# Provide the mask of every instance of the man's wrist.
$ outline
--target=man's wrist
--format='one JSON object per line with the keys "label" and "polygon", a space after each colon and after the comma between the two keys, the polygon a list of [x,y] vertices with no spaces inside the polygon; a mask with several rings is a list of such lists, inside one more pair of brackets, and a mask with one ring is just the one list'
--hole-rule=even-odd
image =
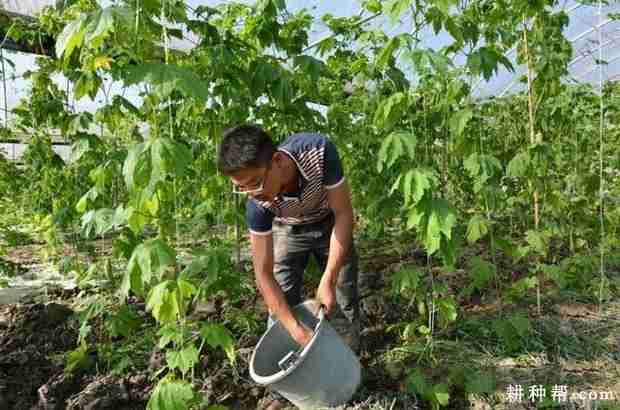
{"label": "man's wrist", "polygon": [[334,286],[336,285],[338,277],[339,269],[338,271],[330,270],[326,270],[323,275],[322,280],[324,280]]}
{"label": "man's wrist", "polygon": [[297,329],[300,325],[299,321],[293,316],[291,315],[290,317],[281,320],[284,327],[290,332],[291,332]]}

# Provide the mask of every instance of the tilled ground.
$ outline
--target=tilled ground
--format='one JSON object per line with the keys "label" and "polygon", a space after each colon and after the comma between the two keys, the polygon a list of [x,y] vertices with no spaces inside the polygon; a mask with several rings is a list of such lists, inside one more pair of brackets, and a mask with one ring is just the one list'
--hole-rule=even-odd
{"label": "tilled ground", "polygon": [[46,410],[82,410],[108,409],[123,410],[144,409],[150,388],[146,375],[140,375],[124,378],[102,375],[85,374],[78,372],[73,374],[65,373],[64,354],[76,348],[77,332],[71,321],[72,310],[61,304],[55,303],[41,304],[32,304],[0,306],[0,409],[15,410],[37,409]]}
{"label": "tilled ground", "polygon": [[[570,301],[559,303],[549,301],[543,308],[543,315],[537,316],[532,304],[528,316],[535,325],[538,339],[552,338],[541,351],[532,351],[518,357],[504,357],[485,350],[493,346],[476,339],[475,333],[461,335],[458,331],[469,331],[469,327],[457,326],[460,321],[478,318],[483,322],[500,316],[503,308],[492,296],[475,294],[467,300],[459,300],[459,317],[452,327],[437,334],[437,367],[419,363],[416,353],[407,350],[400,336],[402,323],[419,319],[415,306],[390,294],[391,274],[407,264],[426,267],[426,256],[419,252],[401,254],[381,253],[362,257],[361,293],[362,329],[360,358],[363,368],[363,384],[352,402],[344,410],[380,410],[429,409],[429,404],[410,392],[406,377],[411,369],[418,368],[434,383],[442,382],[448,369],[463,364],[484,363],[497,378],[497,393],[475,397],[452,389],[450,409],[536,409],[536,403],[508,404],[504,392],[507,384],[566,383],[572,391],[613,391],[620,396],[620,356],[619,305],[609,304],[606,313],[597,313],[596,306]],[[102,362],[88,372],[65,373],[66,354],[76,348],[78,326],[70,306],[76,296],[73,292],[61,291],[49,297],[57,302],[0,305],[0,410],[61,410],[123,410],[144,409],[155,382],[151,377],[161,367],[162,355],[155,349],[143,370],[115,376],[108,372],[96,373],[96,369],[105,369]],[[260,334],[245,332],[236,339],[237,364],[233,367],[228,363],[223,352],[216,350],[202,355],[193,380],[196,389],[211,403],[217,403],[236,410],[255,409],[265,394],[265,389],[251,381],[247,365]],[[232,306],[224,298],[211,301],[196,319],[221,323],[236,312],[250,312],[263,322],[267,314],[260,297],[255,295]],[[467,272],[460,268],[454,272],[434,272],[435,279],[444,282],[455,296],[468,283]],[[592,335],[601,335],[611,347],[614,343],[618,348],[605,350],[599,360],[592,360],[588,343]],[[620,409],[586,401],[582,401],[554,407],[562,409]],[[144,311],[144,301],[132,300],[132,304],[144,320],[150,320],[150,314]],[[315,278],[308,277],[305,296],[312,297],[316,287]],[[548,348],[557,342],[557,350]],[[513,272],[512,281],[520,276]],[[99,340],[88,340],[95,345]]]}

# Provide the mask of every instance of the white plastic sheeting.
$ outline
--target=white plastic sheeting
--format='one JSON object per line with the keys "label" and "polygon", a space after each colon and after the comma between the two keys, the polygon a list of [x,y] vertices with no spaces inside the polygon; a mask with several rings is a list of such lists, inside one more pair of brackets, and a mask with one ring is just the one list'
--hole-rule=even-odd
{"label": "white plastic sheeting", "polygon": [[50,6],[55,4],[55,0],[0,0],[0,9],[1,9],[17,14],[32,16],[36,15],[40,11],[46,6]]}
{"label": "white plastic sheeting", "polygon": [[[565,31],[566,37],[572,41],[574,54],[566,81],[597,83],[600,66],[597,62],[599,45],[598,36],[600,29],[602,36],[602,47],[604,79],[620,80],[620,21],[611,19],[610,13],[620,13],[620,1],[612,0],[603,6],[603,14],[599,17],[597,1],[590,5],[585,5],[573,0],[566,0],[561,7],[569,14],[570,22]],[[287,0],[287,8],[291,13],[306,8],[315,18],[310,35],[310,44],[330,34],[320,17],[328,13],[338,17],[369,14],[363,12],[359,0],[322,1],[318,0]],[[0,120],[5,119],[2,110],[13,108],[28,90],[28,81],[22,78],[24,72],[35,68],[35,56],[6,52],[3,54],[14,62],[15,68],[6,66],[7,86],[7,102],[0,91]],[[488,81],[477,79],[472,79],[475,95],[482,98],[513,93],[524,88],[523,83],[519,81],[526,69],[516,64],[516,52],[512,50],[506,54],[515,67],[515,72],[510,72],[502,67],[497,74]],[[0,7],[13,12],[23,14],[34,14],[45,6],[55,4],[57,0],[0,0]],[[392,24],[387,18],[381,17],[374,19],[367,23],[367,28],[381,29],[391,36],[412,30],[410,16],[406,12],[401,21]],[[436,35],[430,28],[422,33],[423,47],[437,50],[453,41],[447,32],[441,32]],[[103,92],[93,102],[86,97],[79,101],[72,102],[78,110],[86,109],[93,112],[104,100]],[[222,0],[187,0],[186,3],[191,10],[201,5],[214,6],[226,2]],[[123,89],[120,85],[114,84],[108,94],[123,93],[132,100],[138,99],[137,92]],[[187,33],[188,40],[173,42],[173,47],[184,49],[191,48],[196,41],[191,33]],[[454,57],[455,65],[463,64],[466,60],[464,53]],[[63,89],[71,91],[70,87],[63,78],[59,77],[58,82]],[[112,0],[98,0],[103,7],[109,5]],[[416,73],[406,73],[409,78],[414,79]],[[241,0],[245,3],[254,3],[249,0]]]}

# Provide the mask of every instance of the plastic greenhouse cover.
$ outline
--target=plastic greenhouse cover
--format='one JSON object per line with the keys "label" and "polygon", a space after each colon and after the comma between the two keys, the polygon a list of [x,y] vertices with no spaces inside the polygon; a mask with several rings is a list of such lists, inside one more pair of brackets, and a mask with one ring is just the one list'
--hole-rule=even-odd
{"label": "plastic greenhouse cover", "polygon": [[56,0],[0,0],[0,8],[13,13],[32,16],[46,6],[54,5]]}
{"label": "plastic greenhouse cover", "polygon": [[[620,22],[609,17],[608,13],[620,13],[620,2],[616,0],[603,6],[603,13],[599,17],[597,4],[585,5],[575,1],[567,0],[560,6],[569,14],[570,22],[565,31],[566,37],[573,42],[574,55],[569,67],[567,81],[597,83],[599,78],[598,51],[599,47],[598,28],[602,35],[602,42],[604,79],[616,80],[620,78]],[[362,12],[360,0],[342,0],[330,2],[325,1],[287,0],[287,7],[290,12],[306,9],[316,18],[309,37],[311,44],[329,35],[328,29],[319,17],[327,13],[340,17],[359,15],[368,16]],[[488,82],[479,78],[472,81],[475,95],[484,98],[512,93],[522,90],[525,86],[519,80],[525,72],[524,67],[517,66],[515,51],[511,50],[506,54],[515,67],[515,71],[511,72],[502,67]],[[35,67],[35,56],[6,52],[5,55],[15,63],[15,68],[7,67],[7,106],[9,110],[24,96],[28,86],[28,82],[21,78],[24,72]],[[57,0],[0,0],[0,7],[16,13],[33,15],[47,5],[55,4]],[[410,16],[406,12],[399,21],[393,24],[385,17],[381,16],[366,23],[368,28],[381,28],[390,36],[411,30]],[[446,32],[434,33],[430,28],[422,33],[422,47],[435,49],[439,49],[452,41]],[[77,109],[85,109],[93,112],[104,99],[101,92],[93,102],[86,98],[74,103]],[[214,6],[228,2],[218,0],[189,0],[185,2],[191,9],[201,5]],[[183,49],[191,48],[196,39],[187,33],[188,40],[174,42],[173,47]],[[124,93],[129,99],[137,99],[136,93],[131,90],[124,90],[118,85],[112,84],[111,93]],[[454,57],[455,65],[464,64],[466,57],[463,53]],[[102,6],[111,5],[111,0],[99,0]],[[59,76],[57,81],[68,88],[65,80]],[[0,92],[0,107],[4,108],[5,104]],[[254,1],[240,1],[249,4]]]}

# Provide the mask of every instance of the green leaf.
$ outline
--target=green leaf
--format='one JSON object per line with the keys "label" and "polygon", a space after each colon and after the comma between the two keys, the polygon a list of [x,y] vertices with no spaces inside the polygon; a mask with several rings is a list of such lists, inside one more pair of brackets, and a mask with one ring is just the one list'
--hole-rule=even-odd
{"label": "green leaf", "polygon": [[426,396],[429,389],[429,387],[422,372],[418,369],[413,369],[409,374],[407,378],[407,385],[409,389],[413,392],[418,394],[422,396]]}
{"label": "green leaf", "polygon": [[420,334],[423,335],[429,335],[431,334],[431,330],[428,326],[424,325],[420,325],[417,329]]}
{"label": "green leaf", "polygon": [[456,224],[456,212],[453,207],[448,201],[441,199],[427,199],[421,201],[415,208],[415,213],[418,219],[416,225],[421,237],[423,243],[428,253],[432,254],[440,249],[442,236],[447,240],[451,240],[452,236],[452,230]]}
{"label": "green leaf", "polygon": [[525,277],[512,284],[508,291],[508,295],[510,299],[514,300],[518,300],[524,296],[528,291],[536,287],[538,283],[538,278],[535,276],[531,276],[529,277]]}
{"label": "green leaf", "polygon": [[170,343],[174,343],[178,345],[182,345],[185,338],[185,336],[182,328],[175,323],[170,323],[162,326],[158,333],[160,339],[158,343],[158,348],[162,349],[169,345]]}
{"label": "green leaf", "polygon": [[438,384],[433,387],[433,392],[435,401],[441,406],[448,406],[449,402],[450,394],[449,396],[448,387],[444,384]]}
{"label": "green leaf", "polygon": [[90,139],[86,138],[81,138],[72,144],[70,162],[74,162],[79,160],[83,155],[91,149]]}
{"label": "green leaf", "polygon": [[450,131],[453,136],[457,137],[461,135],[465,129],[468,123],[473,117],[473,111],[470,109],[465,109],[458,111],[452,115],[449,121],[449,125]]}
{"label": "green leaf", "polygon": [[499,160],[491,155],[484,154],[472,153],[464,162],[464,166],[468,173],[474,180],[474,193],[478,193],[489,186],[488,181],[493,178],[501,178],[502,166]]}
{"label": "green leaf", "polygon": [[145,159],[143,155],[142,155],[149,146],[145,143],[138,143],[129,150],[123,166],[123,174],[125,178],[125,182],[128,190],[132,191],[136,185],[136,181],[143,183],[144,179],[145,163],[144,165]]}
{"label": "green leaf", "polygon": [[207,324],[209,323],[203,325],[200,331],[201,337],[213,348],[221,347],[225,352],[229,360],[233,363],[235,362],[234,342],[231,334],[224,326],[216,324]]}
{"label": "green leaf", "polygon": [[407,11],[410,6],[412,2],[411,0],[388,0],[384,2],[383,10],[390,18],[394,24],[406,10]]}
{"label": "green leaf", "polygon": [[457,311],[457,307],[456,303],[452,297],[448,298],[442,298],[435,301],[439,311],[439,317],[444,327],[450,323],[455,321],[458,315]]}
{"label": "green leaf", "polygon": [[165,176],[172,174],[180,178],[191,161],[191,152],[184,144],[165,138],[156,138],[151,144],[151,156],[152,164],[151,168],[152,172],[151,176],[150,185],[165,178]]}
{"label": "green leaf", "polygon": [[124,305],[113,315],[107,319],[105,323],[109,334],[113,337],[117,337],[121,336],[128,337],[137,329],[139,328],[141,321],[135,310],[126,305]]}
{"label": "green leaf", "polygon": [[[414,170],[409,170],[411,171],[408,171],[403,180],[403,193],[405,201],[405,206],[408,206],[411,201],[412,191],[412,183],[414,176]],[[418,201],[414,201],[414,205],[416,202]]]}
{"label": "green leaf", "polygon": [[99,195],[99,191],[96,187],[92,187],[82,196],[76,205],[76,210],[80,213],[84,213],[86,210],[89,202],[94,202],[97,198]]}
{"label": "green leaf", "polygon": [[[421,168],[417,168],[408,172],[403,185],[404,186],[405,202],[406,205],[412,204],[416,204],[421,201],[427,191],[428,191],[432,188],[434,177],[431,170]],[[408,178],[411,182],[412,188],[407,188],[407,182]]]}
{"label": "green leaf", "polygon": [[496,274],[496,268],[493,264],[488,262],[477,256],[470,260],[469,267],[469,275],[472,282],[463,290],[463,294],[468,297],[471,295],[474,290],[482,291]]}
{"label": "green leaf", "polygon": [[469,244],[473,244],[483,237],[488,234],[488,221],[483,217],[479,215],[474,215],[470,220],[468,224],[467,231],[467,240]]}
{"label": "green leaf", "polygon": [[259,14],[267,13],[271,16],[275,16],[278,10],[283,10],[286,8],[286,4],[285,0],[257,0],[256,5],[256,9]]}
{"label": "green leaf", "polygon": [[55,49],[57,58],[62,58],[69,59],[75,48],[81,45],[85,35],[84,24],[88,15],[83,14],[75,20],[66,25],[56,41]]}
{"label": "green leaf", "polygon": [[383,132],[387,132],[391,130],[395,124],[399,121],[404,113],[408,110],[409,106],[407,94],[400,92],[393,94],[381,102],[374,115],[374,126],[379,130]]}
{"label": "green leaf", "polygon": [[190,344],[190,345],[183,349],[179,351],[168,351],[166,354],[166,358],[167,364],[170,368],[175,369],[179,369],[182,373],[184,375],[190,370],[198,363],[199,357],[199,352],[194,344]]}
{"label": "green leaf", "polygon": [[114,210],[105,208],[104,209],[92,210],[82,216],[82,229],[87,236],[93,233],[98,236],[103,235],[113,228],[113,224]]}
{"label": "green leaf", "polygon": [[541,255],[546,255],[548,250],[548,242],[546,237],[541,233],[534,230],[528,230],[526,233],[526,239],[531,248]]}
{"label": "green leaf", "polygon": [[376,62],[377,69],[382,70],[387,66],[395,50],[400,46],[401,40],[400,36],[397,36],[390,39],[386,45],[381,51],[378,56]]}
{"label": "green leaf", "polygon": [[414,207],[409,210],[408,217],[406,227],[407,229],[411,229],[415,228],[418,229],[422,229],[421,224],[425,216],[423,212],[419,212],[421,211],[415,207]]}
{"label": "green leaf", "polygon": [[94,13],[91,17],[86,29],[87,34],[85,42],[92,48],[100,47],[105,39],[114,29],[114,17],[115,7],[108,7]]}
{"label": "green leaf", "polygon": [[183,381],[170,380],[168,377],[161,380],[153,391],[147,405],[147,410],[190,410],[195,399],[195,395],[192,386],[189,382]]}
{"label": "green leaf", "polygon": [[118,20],[119,27],[125,27],[133,23],[133,10],[127,7],[117,6],[110,6],[95,12],[90,16],[88,25],[86,29],[87,34],[86,36],[85,43],[91,48],[99,48],[103,43],[115,30],[115,20]]}
{"label": "green leaf", "polygon": [[144,213],[132,206],[129,206],[126,211],[127,218],[127,222],[130,228],[136,235],[140,233],[142,227],[146,225],[148,221],[147,217]]}
{"label": "green leaf", "polygon": [[106,168],[102,165],[100,165],[90,170],[88,174],[90,179],[95,185],[97,187],[105,188],[105,186],[107,179]]}
{"label": "green leaf", "polygon": [[363,7],[367,10],[372,13],[380,13],[382,10],[382,5],[380,0],[365,0],[363,4]]}
{"label": "green leaf", "polygon": [[[280,71],[279,67],[270,62],[263,59],[259,59],[252,63],[251,67],[253,74],[251,82],[252,90],[253,94],[258,97],[265,93],[267,86],[269,86],[276,81],[279,76]],[[303,59],[298,62],[300,64],[303,60]]]}
{"label": "green leaf", "polygon": [[[145,285],[149,284],[154,276],[161,278],[166,270],[170,267],[174,266],[176,262],[176,254],[172,248],[160,238],[155,238],[139,245],[135,248],[129,261],[126,275],[135,276],[134,281],[139,281],[138,290],[143,289]],[[130,280],[131,289],[134,289],[134,282]]]}
{"label": "green leaf", "polygon": [[217,248],[213,248],[209,249],[198,249],[193,252],[191,261],[181,273],[188,276],[199,275],[202,277],[207,276],[211,278],[216,278],[219,276],[219,272],[230,266],[230,259],[229,255],[222,252]]}
{"label": "green leaf", "polygon": [[493,73],[498,72],[498,64],[501,63],[506,68],[511,71],[515,71],[512,65],[502,52],[497,50],[493,47],[481,47],[473,52],[467,57],[467,65],[474,74],[479,75],[481,74],[487,81],[492,77]]}
{"label": "green leaf", "polygon": [[507,176],[512,177],[522,177],[526,176],[531,165],[531,161],[530,156],[528,152],[520,152],[510,161],[507,167]]}
{"label": "green leaf", "polygon": [[570,272],[568,272],[564,266],[550,265],[543,264],[541,267],[541,271],[544,272],[545,276],[550,279],[554,281],[561,289],[565,289],[574,284],[574,278],[572,278]]}
{"label": "green leaf", "polygon": [[92,359],[88,353],[88,347],[85,341],[82,341],[79,347],[72,351],[68,354],[65,368],[65,372],[70,373],[80,369],[86,369],[90,367],[94,364]]}
{"label": "green leaf", "polygon": [[180,313],[176,290],[174,281],[166,280],[152,288],[148,295],[146,307],[148,311],[151,311],[153,316],[158,322],[163,323],[175,321]]}
{"label": "green leaf", "polygon": [[128,86],[145,82],[153,86],[158,93],[163,97],[168,97],[173,91],[179,91],[186,96],[193,98],[199,102],[206,102],[209,97],[209,91],[204,82],[191,70],[187,68],[169,64],[157,63],[147,63],[128,68],[123,82]]}
{"label": "green leaf", "polygon": [[530,320],[522,314],[517,313],[510,317],[509,321],[512,326],[516,331],[520,337],[524,338],[530,334],[533,330]]}
{"label": "green leaf", "polygon": [[273,85],[271,92],[277,103],[283,106],[289,105],[293,101],[294,93],[290,78],[291,77],[283,72]]}
{"label": "green leaf", "polygon": [[113,224],[114,229],[118,229],[124,226],[128,223],[128,213],[126,209],[125,209],[123,205],[118,206],[115,211],[114,209]]}
{"label": "green leaf", "polygon": [[179,290],[182,299],[187,299],[194,295],[198,294],[198,289],[190,282],[186,280],[182,279],[178,279],[177,282],[177,286]]}
{"label": "green leaf", "polygon": [[450,8],[451,5],[455,3],[454,0],[435,0],[434,2],[441,12],[445,14],[449,14]]}
{"label": "green leaf", "polygon": [[393,294],[398,295],[402,294],[406,292],[411,293],[415,293],[418,287],[420,280],[422,276],[418,269],[408,267],[410,268],[404,268],[394,273],[391,282],[392,282],[391,289]]}
{"label": "green leaf", "polygon": [[301,70],[304,74],[308,74],[313,82],[317,82],[319,79],[325,68],[324,69],[325,64],[321,61],[311,56],[303,55],[299,55],[294,57],[294,66]]}
{"label": "green leaf", "polygon": [[389,134],[383,141],[379,150],[377,168],[379,172],[382,172],[385,163],[390,168],[400,158],[405,156],[409,159],[414,159],[417,140],[416,136],[409,132],[401,130],[397,130]]}

